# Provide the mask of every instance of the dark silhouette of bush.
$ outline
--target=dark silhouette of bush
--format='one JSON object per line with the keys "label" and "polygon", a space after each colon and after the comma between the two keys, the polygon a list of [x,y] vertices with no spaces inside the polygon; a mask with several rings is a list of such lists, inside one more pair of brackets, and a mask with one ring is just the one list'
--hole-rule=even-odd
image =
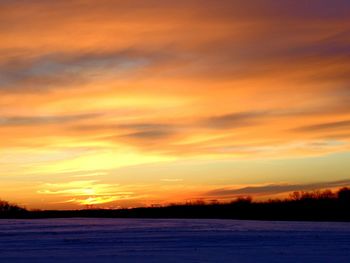
{"label": "dark silhouette of bush", "polygon": [[297,191],[294,192],[289,195],[289,199],[292,201],[299,201],[301,198],[301,193]]}
{"label": "dark silhouette of bush", "polygon": [[241,196],[239,197],[235,200],[230,203],[232,204],[248,204],[248,205],[252,203],[253,200],[251,196]]}
{"label": "dark silhouette of bush", "polygon": [[349,204],[350,206],[350,188],[344,187],[345,188],[341,188],[337,193],[337,196],[340,202]]}
{"label": "dark silhouette of bush", "polygon": [[311,202],[321,200],[332,200],[336,199],[338,195],[337,194],[339,193],[334,193],[330,190],[327,189],[327,190],[322,191],[318,190],[309,192],[299,191],[294,192],[289,195],[289,199],[288,197],[285,201],[309,201]]}
{"label": "dark silhouette of bush", "polygon": [[21,215],[26,212],[26,209],[19,206],[15,204],[12,204],[6,201],[0,200],[0,217],[6,217],[17,216]]}

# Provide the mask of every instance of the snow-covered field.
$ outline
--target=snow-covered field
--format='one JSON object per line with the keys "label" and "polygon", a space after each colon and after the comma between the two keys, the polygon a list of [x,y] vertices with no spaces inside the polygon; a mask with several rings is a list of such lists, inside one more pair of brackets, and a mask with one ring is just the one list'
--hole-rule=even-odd
{"label": "snow-covered field", "polygon": [[350,262],[350,223],[279,222],[220,220],[136,219],[76,219],[14,220],[0,220],[0,262],[255,262],[337,262]]}

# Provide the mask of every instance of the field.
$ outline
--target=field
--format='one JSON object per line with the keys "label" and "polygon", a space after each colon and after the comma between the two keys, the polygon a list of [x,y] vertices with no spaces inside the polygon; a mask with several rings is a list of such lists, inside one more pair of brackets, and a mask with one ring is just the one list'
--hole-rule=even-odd
{"label": "field", "polygon": [[160,219],[86,219],[77,218],[71,219],[4,220],[0,220],[0,262],[253,262],[350,262],[350,223],[304,222],[285,222],[218,220]]}

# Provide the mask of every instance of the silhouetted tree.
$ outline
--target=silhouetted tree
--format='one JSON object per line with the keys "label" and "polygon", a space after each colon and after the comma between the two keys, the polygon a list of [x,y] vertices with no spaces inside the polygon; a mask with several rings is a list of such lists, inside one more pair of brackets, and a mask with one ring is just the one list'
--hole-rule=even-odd
{"label": "silhouetted tree", "polygon": [[327,189],[327,190],[322,191],[318,192],[317,193],[317,194],[316,198],[319,199],[332,199],[336,198],[336,194],[332,192],[333,191]]}
{"label": "silhouetted tree", "polygon": [[19,214],[26,211],[27,210],[15,204],[12,204],[6,201],[0,200],[0,216],[11,215]]}
{"label": "silhouetted tree", "polygon": [[301,198],[301,193],[297,191],[294,192],[289,195],[289,199],[293,201],[299,201]]}
{"label": "silhouetted tree", "polygon": [[342,188],[338,191],[337,196],[340,202],[349,204],[350,206],[350,188],[345,187],[343,188]]}
{"label": "silhouetted tree", "polygon": [[238,197],[234,202],[233,200],[233,203],[244,204],[251,204],[253,199],[252,198],[251,196],[242,196]]}

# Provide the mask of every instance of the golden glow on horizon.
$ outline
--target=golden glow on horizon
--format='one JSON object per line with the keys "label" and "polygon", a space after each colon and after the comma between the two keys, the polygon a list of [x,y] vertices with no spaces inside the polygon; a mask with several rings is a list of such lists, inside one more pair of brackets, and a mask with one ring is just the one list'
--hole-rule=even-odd
{"label": "golden glow on horizon", "polygon": [[[208,1],[118,1],[75,0],[71,1],[6,1],[0,3],[0,126],[0,197],[33,208],[79,208],[85,205],[100,205],[106,207],[124,207],[184,201],[198,198],[226,200],[237,196],[235,189],[252,186],[270,190],[251,194],[260,198],[288,193],[281,187],[285,184],[300,185],[301,190],[313,186],[340,187],[348,177],[350,146],[350,70],[349,4],[317,4],[312,8],[306,5],[296,5],[290,1],[279,4],[274,1]],[[230,196],[219,189],[230,189]],[[217,196],[208,195],[217,188]]]}

